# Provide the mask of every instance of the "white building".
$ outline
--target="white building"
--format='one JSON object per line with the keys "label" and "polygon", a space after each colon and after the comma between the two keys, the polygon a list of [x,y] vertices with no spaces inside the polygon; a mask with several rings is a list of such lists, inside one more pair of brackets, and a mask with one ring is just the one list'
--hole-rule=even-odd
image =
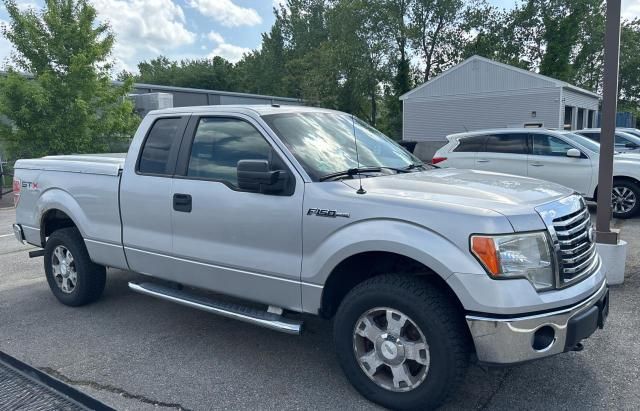
{"label": "white building", "polygon": [[425,142],[444,142],[446,135],[460,132],[491,128],[522,127],[541,127],[553,129],[579,129],[596,126],[600,96],[565,82],[477,56],[473,56],[400,97],[403,102],[403,140]]}

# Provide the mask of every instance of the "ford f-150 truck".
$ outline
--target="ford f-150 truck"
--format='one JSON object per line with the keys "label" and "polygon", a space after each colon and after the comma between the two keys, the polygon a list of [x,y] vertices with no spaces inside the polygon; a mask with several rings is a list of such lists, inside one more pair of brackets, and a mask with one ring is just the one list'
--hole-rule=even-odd
{"label": "ford f-150 truck", "polygon": [[105,285],[106,267],[135,271],[145,279],[128,285],[133,291],[292,334],[301,333],[303,316],[291,313],[307,313],[333,319],[335,349],[345,374],[358,391],[374,402],[396,409],[423,409],[436,407],[456,390],[470,361],[491,365],[515,364],[582,348],[581,342],[604,324],[608,311],[608,288],[602,262],[596,251],[590,215],[581,196],[562,186],[533,179],[479,171],[435,168],[425,165],[387,137],[349,114],[324,109],[273,105],[176,108],[151,112],[142,122],[126,155],[69,155],[20,160],[15,166],[16,239],[41,248],[31,253],[43,255],[47,282],[58,301],[74,307],[98,300]]}

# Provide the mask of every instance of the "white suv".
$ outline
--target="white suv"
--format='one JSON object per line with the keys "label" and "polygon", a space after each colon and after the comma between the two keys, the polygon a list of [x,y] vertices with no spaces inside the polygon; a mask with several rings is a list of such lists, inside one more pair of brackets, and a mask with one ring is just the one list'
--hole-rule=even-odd
{"label": "white suv", "polygon": [[[495,129],[456,134],[447,136],[448,143],[435,153],[432,163],[440,167],[466,168],[532,177],[561,184],[575,190],[588,199],[595,199],[597,194],[599,155],[599,144],[583,136],[568,132],[539,129]],[[629,218],[636,214],[640,208],[640,159],[637,155],[615,154],[614,159],[614,181],[612,195],[612,203],[614,218]]]}

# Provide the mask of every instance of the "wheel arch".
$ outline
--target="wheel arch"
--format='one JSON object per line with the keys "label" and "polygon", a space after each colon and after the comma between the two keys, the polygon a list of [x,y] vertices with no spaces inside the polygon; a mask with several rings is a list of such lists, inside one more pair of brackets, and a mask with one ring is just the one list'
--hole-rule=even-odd
{"label": "wheel arch", "polygon": [[54,232],[62,228],[69,228],[73,227],[78,228],[76,222],[66,212],[56,208],[51,208],[44,212],[40,221],[40,233],[41,245],[44,247],[47,238]]}
{"label": "wheel arch", "polygon": [[[625,175],[614,175],[613,177],[613,181],[628,181],[633,183],[639,186],[640,188],[640,180],[637,179],[633,177]],[[595,200],[597,200],[598,188],[598,186],[595,187],[593,198]]]}
{"label": "wheel arch", "polygon": [[444,277],[420,261],[402,254],[388,251],[365,251],[350,256],[344,259],[331,271],[324,285],[320,303],[320,315],[325,318],[332,318],[340,304],[349,292],[360,283],[377,276],[387,274],[402,274],[421,277],[432,286],[440,290],[449,297],[460,310],[464,310],[460,300],[453,290],[447,283]]}
{"label": "wheel arch", "polygon": [[44,247],[46,240],[51,233],[60,228],[69,227],[76,227],[84,238],[85,235],[83,223],[87,223],[87,218],[82,209],[73,196],[67,192],[58,188],[46,190],[40,197],[35,210],[40,217],[35,220],[39,222],[41,246]]}

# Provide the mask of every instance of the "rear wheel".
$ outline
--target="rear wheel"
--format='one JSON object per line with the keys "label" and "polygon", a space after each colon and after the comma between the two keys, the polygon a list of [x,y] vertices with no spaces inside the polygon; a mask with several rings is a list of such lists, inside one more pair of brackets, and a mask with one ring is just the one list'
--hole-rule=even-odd
{"label": "rear wheel", "polygon": [[55,231],[49,238],[45,246],[44,262],[46,277],[51,290],[58,300],[67,306],[81,306],[96,301],[102,294],[106,279],[106,268],[92,262],[87,251],[82,237],[76,228],[66,228]]}
{"label": "rear wheel", "polygon": [[614,217],[624,219],[632,217],[637,213],[640,207],[640,189],[638,185],[630,181],[622,180],[614,180],[611,199],[612,199],[612,212]]}
{"label": "rear wheel", "polygon": [[385,275],[373,278],[355,287],[344,299],[337,312],[334,324],[334,337],[337,354],[345,374],[356,389],[369,400],[390,408],[407,410],[435,408],[455,392],[463,377],[468,364],[468,336],[461,313],[444,293],[416,276]]}

